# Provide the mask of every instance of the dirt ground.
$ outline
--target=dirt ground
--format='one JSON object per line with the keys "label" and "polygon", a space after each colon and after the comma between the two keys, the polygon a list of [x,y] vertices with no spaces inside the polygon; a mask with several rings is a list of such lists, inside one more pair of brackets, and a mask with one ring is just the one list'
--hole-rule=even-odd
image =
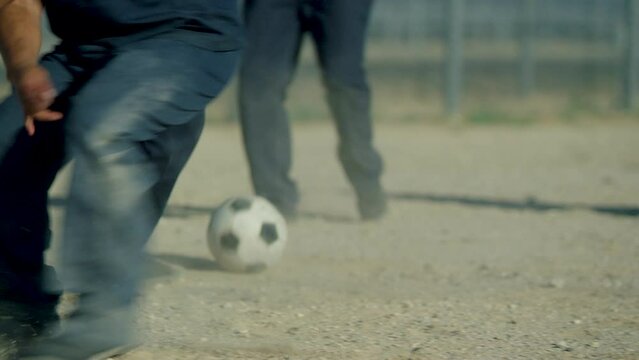
{"label": "dirt ground", "polygon": [[[390,194],[390,213],[379,223],[358,222],[353,196],[336,160],[334,130],[326,124],[297,124],[294,129],[295,145],[294,173],[302,192],[301,219],[289,225],[289,244],[281,264],[259,274],[232,274],[218,270],[205,244],[205,231],[211,209],[229,196],[251,194],[238,128],[232,125],[208,126],[171,199],[170,205],[149,246],[149,278],[141,299],[138,323],[143,346],[121,359],[549,359],[639,359],[639,123],[598,125],[540,125],[525,127],[449,127],[412,124],[379,124],[376,141],[386,160],[385,184]],[[53,196],[63,197],[64,180],[57,182]],[[54,207],[55,220],[60,218],[60,208]],[[55,247],[50,255],[55,263]]]}

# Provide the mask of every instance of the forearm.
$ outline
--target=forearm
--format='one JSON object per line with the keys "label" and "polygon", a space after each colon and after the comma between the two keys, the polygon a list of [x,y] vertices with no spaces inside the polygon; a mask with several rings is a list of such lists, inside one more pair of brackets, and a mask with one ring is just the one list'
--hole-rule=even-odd
{"label": "forearm", "polygon": [[0,9],[6,5],[7,4],[13,1],[11,0],[0,0]]}
{"label": "forearm", "polygon": [[9,80],[13,82],[20,73],[32,67],[37,66],[41,43],[41,37],[40,22],[42,11],[42,5],[40,0],[0,0],[0,51],[4,60]]}

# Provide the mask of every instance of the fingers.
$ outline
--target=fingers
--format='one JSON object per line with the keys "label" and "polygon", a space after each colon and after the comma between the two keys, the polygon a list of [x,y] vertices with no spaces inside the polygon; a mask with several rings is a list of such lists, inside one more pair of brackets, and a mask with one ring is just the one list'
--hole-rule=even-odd
{"label": "fingers", "polygon": [[40,65],[25,69],[15,76],[13,81],[20,97],[25,114],[34,118],[34,120],[51,120],[52,115],[46,111],[54,102],[57,95],[57,92],[47,70]]}
{"label": "fingers", "polygon": [[54,102],[57,96],[57,92],[46,69],[38,65],[23,70],[13,77],[13,81],[18,91],[25,115],[25,127],[29,135],[35,134],[35,121],[56,121],[63,118],[63,114],[59,112],[48,109]]}
{"label": "fingers", "polygon": [[38,121],[55,121],[60,120],[64,117],[62,113],[50,110],[43,110],[33,115],[33,118]]}
{"label": "fingers", "polygon": [[34,121],[33,117],[29,116],[26,116],[25,121],[25,128],[29,136],[33,136],[35,132],[35,128]]}
{"label": "fingers", "polygon": [[55,89],[47,89],[45,90],[37,91],[33,91],[29,93],[23,97],[23,102],[26,112],[33,114],[37,118],[37,114],[43,111],[53,104],[56,96],[56,92]]}
{"label": "fingers", "polygon": [[32,116],[25,116],[25,128],[29,136],[33,136],[35,132],[35,121],[57,121],[62,119],[63,115],[62,113],[49,110],[44,110],[37,113]]}

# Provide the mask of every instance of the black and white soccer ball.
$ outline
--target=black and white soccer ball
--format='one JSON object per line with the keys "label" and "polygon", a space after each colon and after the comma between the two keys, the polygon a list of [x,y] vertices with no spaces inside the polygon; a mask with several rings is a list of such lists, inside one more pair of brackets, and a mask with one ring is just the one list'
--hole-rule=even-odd
{"label": "black and white soccer ball", "polygon": [[216,261],[222,269],[235,272],[259,272],[276,264],[282,256],[287,240],[287,229],[285,220],[276,208],[267,200],[258,196],[232,197],[222,203],[211,215],[207,233],[208,246]]}

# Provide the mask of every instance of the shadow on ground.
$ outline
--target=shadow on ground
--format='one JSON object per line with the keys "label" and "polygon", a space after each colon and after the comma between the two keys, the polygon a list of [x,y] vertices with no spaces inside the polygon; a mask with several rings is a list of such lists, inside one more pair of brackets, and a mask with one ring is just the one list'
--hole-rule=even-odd
{"label": "shadow on ground", "polygon": [[152,255],[149,255],[146,260],[144,277],[148,279],[152,279],[169,277],[175,274],[175,269],[169,264],[159,259]]}
{"label": "shadow on ground", "polygon": [[639,207],[635,206],[615,205],[597,205],[578,203],[563,203],[544,201],[540,201],[533,197],[529,197],[521,200],[514,200],[494,198],[478,196],[470,196],[443,194],[424,193],[412,192],[393,192],[389,194],[389,198],[393,200],[404,201],[412,201],[436,203],[451,203],[468,206],[477,207],[486,207],[510,210],[519,210],[540,212],[553,211],[564,211],[585,210],[608,215],[627,217],[639,217]]}
{"label": "shadow on ground", "polygon": [[184,269],[200,271],[219,271],[221,270],[218,265],[214,260],[206,258],[196,257],[174,254],[159,253],[157,254],[152,254],[155,263],[161,263],[168,264],[184,268]]}
{"label": "shadow on ground", "polygon": [[[165,210],[163,216],[173,218],[186,218],[194,216],[208,216],[217,209],[215,206],[198,206],[174,204],[169,204]],[[311,211],[300,211],[298,218],[302,219],[321,220],[329,222],[342,223],[353,223],[358,221],[357,219],[352,217],[341,215],[326,213]],[[63,207],[66,203],[66,199],[59,197],[52,197],[49,201],[49,205],[55,207]]]}
{"label": "shadow on ground", "polygon": [[[604,204],[565,203],[548,201],[541,201],[533,197],[517,200],[478,196],[409,192],[389,192],[389,200],[439,203],[451,203],[475,207],[486,207],[510,210],[519,210],[540,212],[553,211],[567,211],[584,210],[613,216],[628,217],[639,217],[639,206]],[[217,208],[213,206],[197,206],[173,204],[166,207],[164,217],[185,218],[200,215],[209,215]],[[307,212],[303,211],[298,214],[299,218],[324,220],[329,222],[344,223],[354,223],[357,219],[347,216],[316,212]],[[64,206],[66,199],[55,197],[49,200],[49,206]]]}
{"label": "shadow on ground", "polygon": [[359,221],[355,218],[351,217],[342,215],[326,213],[318,212],[305,211],[301,211],[298,215],[299,218],[314,220],[320,220],[328,222],[341,223],[354,223]]}

